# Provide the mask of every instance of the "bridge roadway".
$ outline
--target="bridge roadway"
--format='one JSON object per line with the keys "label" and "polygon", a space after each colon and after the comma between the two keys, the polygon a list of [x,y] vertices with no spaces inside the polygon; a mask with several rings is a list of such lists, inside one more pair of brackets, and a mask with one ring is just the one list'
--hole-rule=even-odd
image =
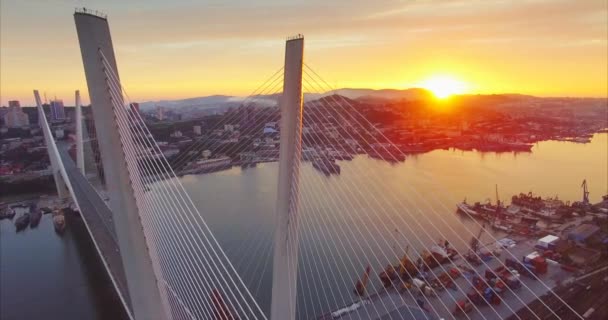
{"label": "bridge roadway", "polygon": [[99,194],[75,165],[67,150],[69,145],[57,143],[62,162],[65,168],[80,208],[80,213],[91,236],[100,257],[126,309],[127,313],[131,317],[131,307],[125,273],[114,229],[111,210]]}

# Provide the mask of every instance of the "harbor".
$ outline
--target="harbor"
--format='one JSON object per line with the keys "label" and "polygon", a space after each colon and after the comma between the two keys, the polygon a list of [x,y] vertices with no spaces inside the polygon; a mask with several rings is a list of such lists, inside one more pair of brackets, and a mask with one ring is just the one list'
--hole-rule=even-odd
{"label": "harbor", "polygon": [[14,202],[4,202],[0,203],[0,220],[5,220],[13,221],[15,228],[15,232],[21,232],[28,228],[34,229],[38,227],[43,215],[49,214],[52,218],[54,228],[56,233],[61,235],[65,230],[66,224],[65,216],[70,214],[78,216],[80,214],[72,201],[67,199],[62,200],[53,196],[41,195],[40,197]]}
{"label": "harbor", "polygon": [[[466,257],[469,251],[471,238],[467,230],[477,234],[482,224],[487,223],[480,240],[481,253],[497,247],[495,239],[511,245],[505,238],[515,241],[515,247],[508,250],[517,257],[510,260],[523,263],[523,256],[542,251],[535,247],[545,235],[521,235],[490,227],[488,221],[457,213],[457,206],[466,198],[469,204],[486,203],[485,198],[495,199],[497,183],[500,200],[533,190],[533,195],[542,199],[559,197],[560,201],[582,201],[581,181],[587,176],[590,203],[602,201],[601,193],[607,182],[598,178],[605,176],[602,165],[606,158],[598,158],[592,147],[604,147],[607,134],[602,134],[589,144],[576,144],[569,142],[544,142],[530,154],[507,157],[498,155],[442,150],[407,159],[403,162],[391,164],[358,154],[351,160],[334,160],[341,168],[341,174],[328,179],[308,161],[302,163],[302,182],[305,202],[312,187],[321,185],[318,179],[337,191],[345,188],[349,179],[358,184],[369,183],[368,175],[355,169],[364,165],[384,176],[384,188],[368,197],[379,197],[380,193],[401,188],[407,183],[425,195],[430,204],[424,213],[432,217],[436,211],[449,221],[454,231],[442,225],[433,226],[422,221],[417,235],[410,234],[414,239],[408,251],[414,264],[424,250],[431,252],[441,234],[451,235],[448,240],[457,254],[453,262],[444,263],[427,272],[428,278],[421,280],[437,293],[437,297],[422,298],[427,309],[442,308],[447,320],[456,309],[456,301],[463,301],[473,286],[469,283],[475,274],[485,280],[485,271],[503,263],[510,254],[504,251],[499,256],[472,268]],[[198,208],[204,208],[205,217],[230,259],[266,311],[270,302],[271,262],[264,253],[269,251],[273,225],[277,162],[262,162],[253,167],[243,168],[239,166],[199,175],[189,174],[180,178],[187,191],[199,196],[193,199]],[[338,221],[341,211],[332,207],[330,199],[321,199],[334,214],[325,216],[315,215],[316,211],[306,207],[300,212],[303,217],[301,251],[302,269],[314,260],[320,269],[343,274],[348,281],[324,284],[324,278],[302,273],[299,284],[302,293],[298,298],[299,318],[328,315],[365,300],[399,306],[405,315],[418,314],[424,319],[432,315],[417,304],[417,288],[403,289],[399,280],[386,290],[379,276],[389,264],[399,266],[401,257],[393,257],[382,264],[371,264],[366,294],[363,299],[354,293],[355,286],[367,267],[366,263],[344,266],[328,263],[314,251],[314,237],[309,230],[324,224],[339,231]],[[47,252],[62,255],[64,245],[69,246],[74,228],[69,219],[63,236],[56,235],[51,219],[52,213],[43,214],[39,227],[15,233],[14,218],[1,220],[3,253],[12,257],[18,252],[28,256],[28,261],[35,257],[45,257]],[[17,301],[31,301],[37,294],[25,289],[28,285],[21,280],[2,293],[2,301],[17,306]],[[552,265],[547,256],[547,274],[538,275],[543,282],[558,275],[558,280],[577,276],[586,270],[569,271]],[[596,214],[574,218],[553,228],[553,235],[567,239],[572,224],[583,224]],[[432,284],[451,278],[441,274],[462,266],[463,271],[453,284],[465,290],[440,289]],[[548,154],[554,159],[573,157],[571,161],[590,163],[574,175],[564,168],[562,161],[546,161]],[[496,306],[501,313],[510,311],[506,305],[523,306],[508,289],[500,295],[502,303]],[[344,258],[373,257],[372,250],[352,253],[332,248],[326,254]],[[363,302],[365,309],[343,312],[339,319],[356,319],[358,315],[372,314],[375,305]],[[522,288],[514,290],[519,296],[528,291],[522,284],[535,288],[540,283],[520,273]],[[113,318],[97,310],[82,314],[82,318]],[[447,191],[435,192],[427,176],[430,172],[435,182],[443,184]],[[310,291],[321,286],[320,302],[309,300]],[[394,245],[400,253],[405,253],[404,237],[399,236],[400,243],[387,245],[384,250]],[[495,314],[490,306],[476,305],[488,318]],[[36,279],[47,286],[55,284],[54,275]],[[23,247],[29,238],[43,236],[45,241]],[[3,319],[20,319],[31,313],[23,312],[19,314],[2,315]],[[9,275],[21,279],[27,275],[11,267]],[[561,184],[550,183],[557,172],[561,173]],[[360,208],[355,215],[364,216],[371,212],[368,208]],[[409,212],[399,212],[394,215],[410,219]],[[40,309],[58,311],[54,307],[43,305]],[[537,171],[541,158],[546,170]],[[406,225],[397,225],[404,233],[409,230]],[[474,307],[466,316],[473,317],[477,312]],[[464,246],[458,235],[467,235]],[[333,296],[337,298],[326,303],[323,298]],[[410,193],[402,192],[407,199],[415,197]],[[69,282],[77,288],[83,282]],[[59,305],[64,299],[50,299]],[[453,173],[451,167],[457,166],[460,172]],[[421,237],[422,243],[417,245],[416,237]],[[68,243],[58,245],[54,239]],[[547,288],[539,288],[539,293],[546,292]],[[357,239],[345,238],[351,244]],[[425,204],[412,202],[412,207]],[[45,296],[58,296],[57,291]],[[78,266],[82,261],[71,261]]]}
{"label": "harbor", "polygon": [[[128,319],[119,306],[118,299],[98,257],[89,235],[81,219],[77,215],[65,213],[65,230],[60,234],[56,230],[53,213],[42,213],[39,223],[34,229],[29,226],[16,233],[14,221],[25,212],[24,200],[5,199],[2,205],[2,211],[8,206],[17,205],[14,219],[0,219],[0,282],[0,318],[8,320],[57,318],[64,319]],[[38,195],[27,199],[26,203],[34,201],[44,207]],[[42,198],[51,199],[55,197],[50,195]]]}
{"label": "harbor", "polygon": [[[418,273],[411,278],[400,275],[391,282],[391,286],[375,294],[356,302],[359,307],[346,306],[342,309],[351,307],[350,312],[340,312],[340,309],[319,317],[319,319],[377,319],[389,314],[398,315],[413,315],[413,319],[434,319],[459,317],[468,319],[505,318],[534,300],[536,295],[542,296],[557,285],[557,279],[565,279],[572,277],[572,273],[558,267],[552,266],[545,272],[536,274],[537,279],[530,275],[522,275],[509,270],[509,274],[515,274],[514,279],[508,282],[509,288],[505,288],[508,277],[500,276],[500,280],[492,281],[492,276],[486,278],[486,269],[498,273],[507,259],[513,260],[510,256],[523,257],[534,251],[535,241],[518,237],[512,240],[516,242],[512,247],[502,249],[500,256],[492,258],[477,266],[472,266],[464,261],[464,256],[455,256],[440,266]],[[383,305],[393,309],[387,311],[373,305]],[[495,248],[494,244],[485,246],[483,248]],[[502,281],[503,285],[488,286]],[[378,314],[378,310],[387,314]]]}
{"label": "harbor", "polygon": [[[501,211],[507,210],[498,200],[494,206],[490,203],[469,205],[464,202],[456,205],[458,214],[483,221],[478,234],[471,239],[470,248],[460,252],[451,247],[447,240],[435,244],[419,253],[410,255],[407,247],[402,259],[380,271],[376,270],[377,276],[368,267],[362,277],[355,283],[353,291],[360,299],[324,315],[318,319],[372,319],[410,314],[412,319],[428,319],[460,317],[471,319],[485,319],[489,316],[503,318],[526,308],[540,296],[550,296],[553,290],[576,283],[576,279],[608,265],[608,195],[603,196],[601,202],[592,205],[589,201],[587,185],[585,180],[582,185],[582,200],[571,204],[554,198],[543,198],[523,193],[513,196],[513,203],[523,209],[520,217],[526,221],[523,225],[513,226],[507,222],[500,224],[506,229],[500,228],[508,236],[481,244],[486,223],[495,223],[501,219]],[[368,296],[366,289],[371,277],[378,279],[382,287],[373,289]],[[564,310],[566,317],[576,315],[568,310]],[[546,227],[535,226],[544,219]],[[560,212],[559,218],[554,217],[557,213],[550,210]],[[529,218],[530,213],[540,218]],[[377,308],[379,304],[389,308]],[[509,215],[517,216],[518,211]]]}
{"label": "harbor", "polygon": [[[439,265],[429,273],[438,278],[453,267],[466,266],[485,279],[486,263],[493,269],[499,264],[506,264],[506,258],[523,263],[523,256],[541,250],[535,247],[544,236],[540,233],[524,235],[491,227],[488,221],[457,213],[457,206],[466,198],[468,204],[485,203],[489,197],[495,205],[496,188],[498,184],[499,199],[508,207],[513,195],[526,194],[532,189],[534,197],[553,198],[572,204],[583,199],[582,179],[587,178],[590,203],[601,202],[606,187],[603,150],[608,134],[599,134],[588,144],[549,141],[535,145],[531,154],[508,155],[467,151],[440,150],[417,156],[408,156],[404,162],[390,163],[374,159],[364,154],[355,155],[352,160],[334,160],[341,168],[340,175],[326,178],[324,173],[313,167],[311,158],[301,164],[302,201],[301,270],[299,284],[302,294],[298,296],[299,318],[321,317],[346,308],[340,316],[349,319],[349,313],[354,320],[358,314],[368,315],[366,311],[350,311],[363,300],[380,298],[377,309],[394,299],[396,303],[406,296],[410,310],[419,309],[428,317],[433,314],[422,310],[408,292],[418,299],[416,289],[385,288],[379,276],[389,264],[399,267],[401,256],[385,256],[381,252],[391,252],[393,245],[398,255],[404,255],[406,248],[406,235],[410,238],[409,254],[414,263],[426,250],[430,252],[440,238],[447,240],[458,255],[454,262]],[[193,194],[214,194],[213,203],[206,199],[193,199],[196,205],[205,209],[208,221],[238,272],[243,274],[243,281],[250,287],[263,308],[268,308],[270,300],[270,262],[267,253],[271,245],[276,162],[265,162],[246,169],[239,167],[203,175],[182,177],[183,186]],[[368,207],[354,208],[350,215],[364,219],[343,220],[345,208],[335,208],[330,198],[319,199],[329,211],[318,211],[307,206],[308,197],[322,193],[325,188],[341,191],[352,185],[371,184],[367,173],[356,168],[368,168],[383,177],[383,187],[363,196],[382,199],[384,194],[398,189],[410,211],[389,212],[381,218],[397,222],[392,232],[398,241],[371,247],[345,251],[330,244],[323,252],[316,252],[315,246],[328,246],[317,242],[313,229],[336,230],[336,236],[348,246],[362,240],[356,236],[338,235],[342,225],[376,224],[374,209]],[[471,268],[466,257],[470,251],[471,233],[477,235],[485,222],[480,241],[481,252],[496,247],[497,240],[512,239],[517,245],[511,249],[514,258],[504,251],[500,257]],[[455,282],[465,291],[439,290],[438,295],[443,297],[432,303],[444,309],[440,299],[450,301],[442,314],[450,314],[456,310],[456,303],[450,296],[461,302],[473,286],[461,275]],[[552,226],[547,233],[567,239],[570,228],[562,233],[569,225],[592,221],[594,213]],[[541,280],[552,278],[554,274],[567,278],[581,271],[570,272],[548,263],[547,274],[539,276]],[[355,293],[355,287],[369,265],[370,269],[366,294],[363,299]],[[499,308],[510,311],[506,305],[523,306],[509,290],[499,296],[503,301]],[[307,267],[315,264],[324,272],[344,277],[344,281],[328,281]],[[521,282],[531,287],[539,283],[520,273]],[[574,174],[567,169],[573,163],[588,163]],[[394,238],[381,229],[368,238]],[[478,306],[486,317],[495,316],[490,307]],[[311,298],[319,288],[323,289],[317,301]],[[386,202],[385,207],[399,207],[399,202]],[[562,183],[551,183],[559,171]],[[420,199],[405,184],[418,191],[425,199]],[[425,210],[416,218],[415,207],[421,207]],[[449,226],[437,221],[439,215],[449,222]],[[370,313],[374,305],[363,302]],[[528,291],[523,285],[518,294]],[[545,170],[537,170],[540,161]],[[430,288],[434,279],[429,277],[428,282]],[[544,222],[534,215],[542,227]],[[403,308],[405,316],[411,314]],[[343,198],[349,199],[344,190]]]}

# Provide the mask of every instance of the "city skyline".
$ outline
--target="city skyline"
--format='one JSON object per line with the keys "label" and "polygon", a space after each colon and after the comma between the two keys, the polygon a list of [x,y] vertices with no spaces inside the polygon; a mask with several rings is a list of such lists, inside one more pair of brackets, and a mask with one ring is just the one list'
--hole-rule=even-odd
{"label": "city skyline", "polygon": [[326,76],[334,87],[403,89],[423,86],[437,79],[452,79],[466,89],[455,93],[516,93],[546,96],[606,97],[607,42],[608,28],[607,5],[605,1],[524,1],[515,6],[495,1],[423,1],[403,2],[383,1],[372,4],[346,4],[338,2],[323,6],[315,1],[288,5],[266,1],[253,5],[236,1],[200,4],[184,0],[169,4],[155,1],[134,3],[81,1],[26,2],[8,0],[2,2],[1,36],[2,58],[0,71],[1,105],[6,105],[8,100],[21,100],[23,105],[32,105],[31,88],[38,87],[52,95],[67,97],[76,89],[83,90],[83,103],[89,103],[70,14],[74,7],[84,6],[107,13],[113,24],[114,41],[124,84],[134,101],[177,99],[216,94],[247,96],[280,65],[282,40],[289,34],[302,33],[308,38],[306,62],[327,72]]}

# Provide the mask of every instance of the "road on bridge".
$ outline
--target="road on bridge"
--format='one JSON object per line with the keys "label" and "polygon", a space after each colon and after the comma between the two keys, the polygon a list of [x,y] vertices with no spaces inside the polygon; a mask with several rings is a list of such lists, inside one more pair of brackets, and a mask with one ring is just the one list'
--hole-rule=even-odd
{"label": "road on bridge", "polygon": [[127,313],[131,314],[131,310],[127,284],[122,261],[114,229],[114,223],[112,220],[112,212],[100,195],[76,166],[69,154],[67,150],[67,145],[58,143],[58,148],[61,158],[80,208],[80,213],[92,237],[93,242],[97,248],[113,282],[121,298],[129,309]]}

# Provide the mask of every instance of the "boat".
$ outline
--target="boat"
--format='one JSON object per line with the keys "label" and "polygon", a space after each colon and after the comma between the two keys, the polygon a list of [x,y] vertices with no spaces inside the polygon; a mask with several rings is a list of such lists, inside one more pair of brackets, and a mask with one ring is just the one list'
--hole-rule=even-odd
{"label": "boat", "polygon": [[499,220],[495,220],[491,225],[492,228],[495,229],[504,231],[508,233],[512,232],[512,226],[503,222],[502,222]]}
{"label": "boat", "polygon": [[533,144],[517,142],[512,142],[514,143],[508,143],[506,144],[506,148],[512,151],[518,151],[531,152],[531,150],[533,146]]}
{"label": "boat", "polygon": [[31,214],[30,221],[30,227],[32,228],[36,228],[39,224],[42,217],[42,213],[41,210],[38,210],[34,208],[30,210],[30,216]]}
{"label": "boat", "polygon": [[457,212],[460,213],[464,214],[468,216],[477,217],[481,215],[476,211],[469,205],[465,202],[467,201],[465,200],[461,203],[457,204]]}
{"label": "boat", "polygon": [[328,157],[335,160],[344,160],[349,161],[353,159],[355,157],[349,153],[345,151],[333,150],[328,150],[327,153]]}
{"label": "boat", "polygon": [[335,174],[340,174],[341,168],[340,170],[340,166],[333,161],[325,159],[318,159],[313,161],[313,167],[318,170],[326,174],[326,175]]}
{"label": "boat", "polygon": [[439,263],[442,263],[450,258],[446,250],[442,247],[438,245],[434,245],[430,247],[430,252]]}
{"label": "boat", "polygon": [[475,207],[474,208],[478,211],[485,214],[492,215],[496,214],[500,209],[498,206],[492,205],[489,201],[483,204],[476,203]]}
{"label": "boat", "polygon": [[208,159],[204,159],[188,164],[180,173],[179,175],[208,173],[223,170],[228,169],[232,167],[232,158],[225,156],[221,157]]}
{"label": "boat", "polygon": [[371,149],[368,153],[368,154],[371,158],[378,159],[390,162],[401,162],[405,160],[405,155],[398,150],[392,151],[385,149],[386,150]]}
{"label": "boat", "polygon": [[60,214],[53,216],[53,224],[56,232],[60,234],[61,234],[64,232],[65,228],[65,219],[64,215]]}
{"label": "boat", "polygon": [[29,225],[30,221],[30,215],[29,213],[25,213],[16,219],[15,223],[16,231],[18,232],[24,229]]}
{"label": "boat", "polygon": [[586,144],[591,142],[591,139],[586,137],[578,137],[571,139],[571,142],[578,143]]}
{"label": "boat", "polygon": [[14,209],[10,207],[6,207],[6,209],[2,210],[0,213],[0,220],[5,219],[7,219],[12,220],[16,213]]}

